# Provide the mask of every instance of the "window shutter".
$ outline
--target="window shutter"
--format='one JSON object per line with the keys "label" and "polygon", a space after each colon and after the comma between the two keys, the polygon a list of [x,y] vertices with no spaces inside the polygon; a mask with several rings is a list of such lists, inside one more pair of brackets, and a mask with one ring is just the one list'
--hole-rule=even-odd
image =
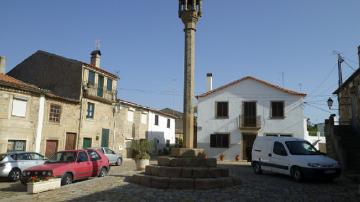
{"label": "window shutter", "polygon": [[12,115],[14,116],[25,117],[26,115],[26,111],[27,101],[25,100],[18,99],[14,98],[13,100],[12,107]]}

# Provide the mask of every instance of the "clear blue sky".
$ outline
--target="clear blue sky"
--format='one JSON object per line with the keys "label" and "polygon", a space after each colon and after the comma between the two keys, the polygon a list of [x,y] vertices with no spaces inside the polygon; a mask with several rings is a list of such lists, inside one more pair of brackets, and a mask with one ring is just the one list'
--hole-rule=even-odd
{"label": "clear blue sky", "polygon": [[[214,77],[214,88],[247,75],[251,75],[282,86],[282,71],[285,75],[284,86],[298,91],[302,83],[302,91],[309,94],[305,100],[314,106],[305,105],[306,115],[314,122],[322,122],[330,113],[313,107],[327,109],[326,100],[336,88],[337,82],[336,57],[332,50],[341,51],[349,63],[353,68],[358,68],[357,47],[360,43],[360,0],[303,0],[299,1],[279,0],[204,0],[203,16],[198,24],[196,44],[196,95],[206,90],[206,72],[212,72]],[[111,72],[118,72],[120,76],[119,87],[119,97],[131,101],[156,108],[170,107],[182,111],[183,67],[183,47],[184,43],[183,26],[177,15],[178,0],[159,0],[155,1],[145,0],[128,1],[122,0],[113,1],[77,0],[50,1],[46,0],[2,0],[0,8],[0,55],[7,56],[7,71],[37,50],[44,50],[67,57],[89,62],[89,54],[94,48],[94,40],[101,39],[102,66]],[[344,75],[345,79],[353,71],[344,64]]]}

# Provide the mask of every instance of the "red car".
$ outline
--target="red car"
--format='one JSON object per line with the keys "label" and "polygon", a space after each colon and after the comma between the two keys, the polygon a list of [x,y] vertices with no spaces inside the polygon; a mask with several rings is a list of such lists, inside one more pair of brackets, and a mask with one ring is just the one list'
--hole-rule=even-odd
{"label": "red car", "polygon": [[23,171],[21,179],[22,183],[25,184],[33,177],[44,178],[52,177],[61,178],[61,184],[64,185],[71,184],[74,180],[84,179],[95,176],[104,177],[110,169],[109,162],[108,158],[102,153],[92,149],[88,149],[86,150],[73,150],[61,151],[56,153],[47,161],[42,165],[29,168]]}

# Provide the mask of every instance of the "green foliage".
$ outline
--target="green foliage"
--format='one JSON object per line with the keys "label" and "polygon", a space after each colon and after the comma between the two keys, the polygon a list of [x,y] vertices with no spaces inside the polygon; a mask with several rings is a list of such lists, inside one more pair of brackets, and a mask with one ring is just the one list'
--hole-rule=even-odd
{"label": "green foliage", "polygon": [[133,154],[133,158],[137,160],[144,159],[150,159],[150,155],[149,155],[151,151],[152,147],[152,146],[151,142],[145,139],[140,139],[142,140],[133,140],[131,144],[132,154]]}
{"label": "green foliage", "polygon": [[178,148],[184,147],[183,146],[183,139],[181,138],[176,138],[175,141],[175,147]]}

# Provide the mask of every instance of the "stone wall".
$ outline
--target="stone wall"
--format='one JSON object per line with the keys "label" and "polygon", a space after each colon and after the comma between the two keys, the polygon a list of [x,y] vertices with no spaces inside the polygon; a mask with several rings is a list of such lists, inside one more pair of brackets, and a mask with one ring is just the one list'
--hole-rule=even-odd
{"label": "stone wall", "polygon": [[[39,96],[33,94],[7,89],[0,89],[0,153],[7,152],[8,140],[26,140],[26,151],[33,150],[35,147],[34,142],[38,116],[37,117],[39,106]],[[14,97],[23,99],[27,100],[26,113],[25,117],[17,117],[12,115],[12,103]]]}

